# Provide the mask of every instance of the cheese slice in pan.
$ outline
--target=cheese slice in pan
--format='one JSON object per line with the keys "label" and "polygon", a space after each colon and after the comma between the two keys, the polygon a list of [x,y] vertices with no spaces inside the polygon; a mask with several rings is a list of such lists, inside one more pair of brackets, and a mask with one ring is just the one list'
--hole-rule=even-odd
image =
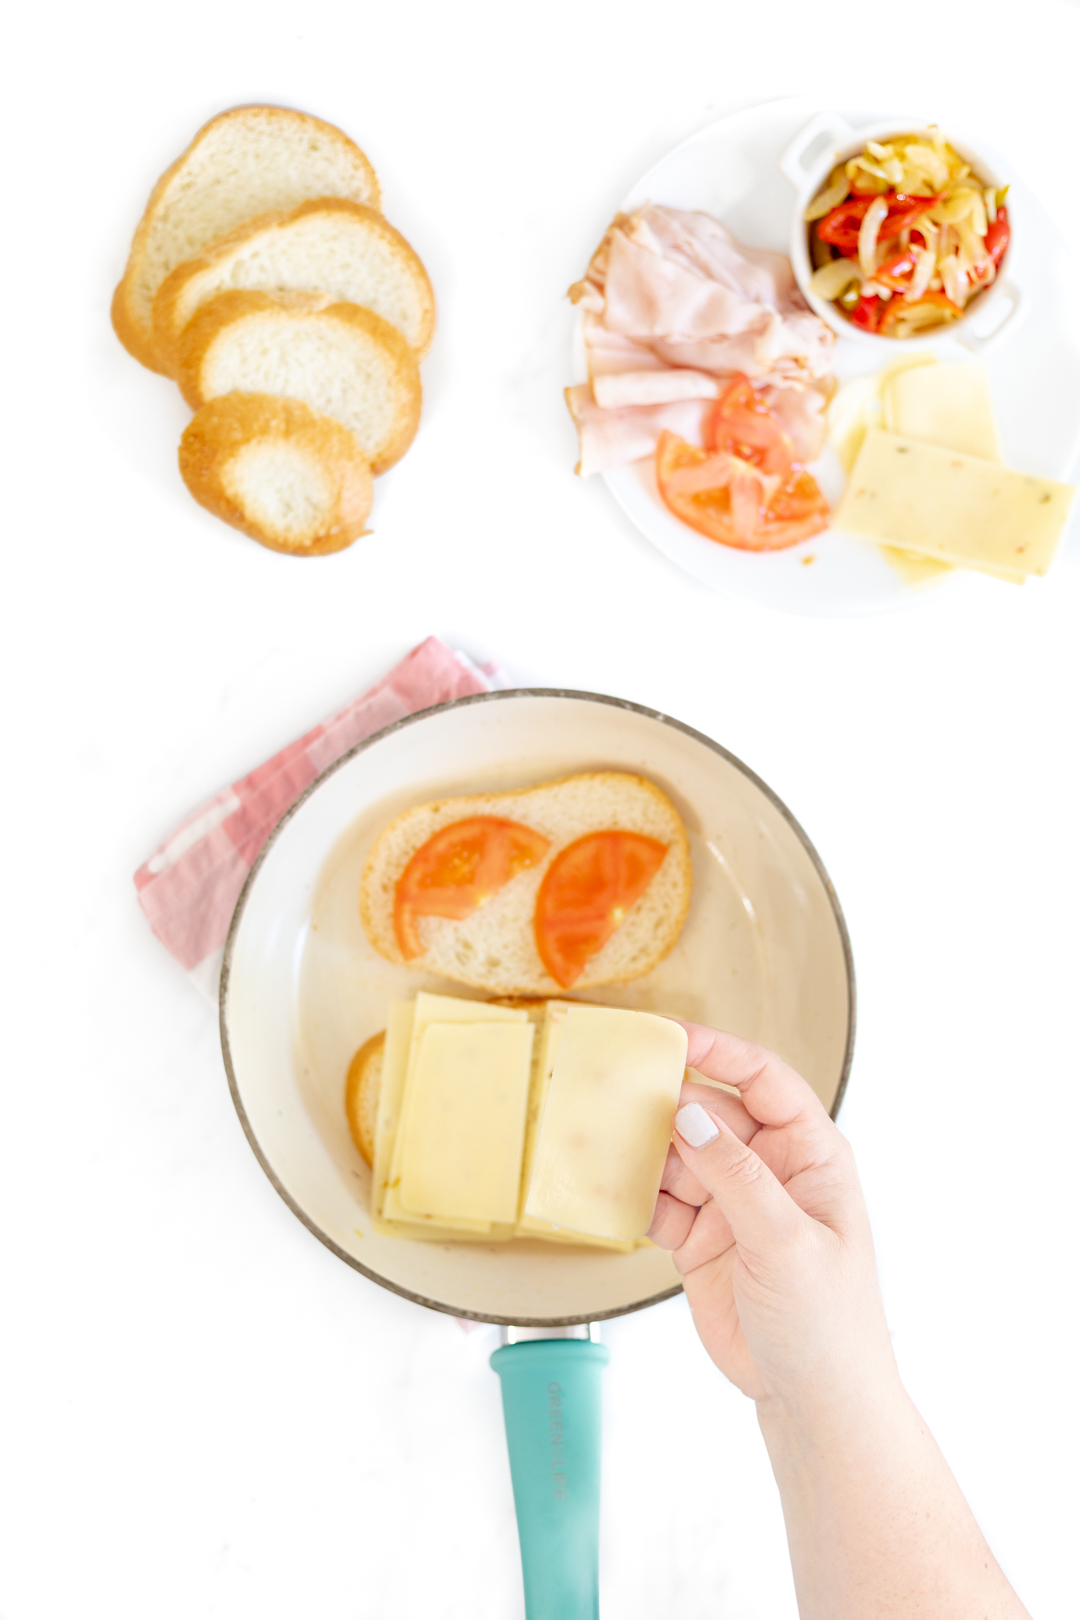
{"label": "cheese slice in pan", "polygon": [[408,1215],[513,1224],[517,1216],[534,1032],[533,1024],[526,1022],[431,1023],[424,1031],[410,1081],[408,1105],[404,1118],[399,1201]]}
{"label": "cheese slice in pan", "polygon": [[[483,1235],[491,1232],[491,1219],[446,1216],[438,1218],[405,1209],[400,1197],[403,1162],[412,1087],[425,1031],[434,1023],[493,1024],[497,1023],[528,1024],[528,1015],[523,1011],[456,997],[444,997],[421,992],[417,995],[409,1034],[400,1094],[395,1110],[396,1124],[380,1215],[385,1221],[413,1224],[436,1225]],[[394,1027],[388,1028],[388,1049],[384,1064],[384,1078],[390,1070],[390,1038]],[[376,1161],[378,1166],[379,1138],[377,1130]],[[388,1103],[387,1114],[392,1112]]]}
{"label": "cheese slice in pan", "polygon": [[1071,486],[1014,472],[994,463],[872,428],[866,435],[841,502],[833,517],[834,527],[945,562],[992,572],[1006,571],[1025,576],[1047,573],[1067,519],[1074,492]]}
{"label": "cheese slice in pan", "polygon": [[[522,1174],[522,1203],[529,1188],[541,1121],[566,1015],[572,1004],[553,1000],[546,1002],[542,1025],[536,1041]],[[601,1248],[624,1253],[632,1252],[639,1243],[584,1234],[553,1226],[550,1222],[521,1212],[514,1235],[525,1238],[535,1238],[570,1246]]]}
{"label": "cheese slice in pan", "polygon": [[685,1031],[675,1022],[642,1012],[577,1005],[567,1009],[538,1133],[524,1216],[571,1231],[625,1241],[643,1237],[651,1222],[684,1073],[687,1042]]}
{"label": "cheese slice in pan", "polygon": [[372,1183],[372,1215],[382,1216],[387,1187],[391,1177],[392,1158],[405,1086],[415,1012],[415,1002],[391,1003],[388,1014],[386,1037],[376,1119],[375,1144]]}

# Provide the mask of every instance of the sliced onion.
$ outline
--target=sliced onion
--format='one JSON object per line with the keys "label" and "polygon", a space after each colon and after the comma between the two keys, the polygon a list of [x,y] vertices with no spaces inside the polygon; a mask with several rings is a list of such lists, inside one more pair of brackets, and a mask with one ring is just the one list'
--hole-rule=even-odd
{"label": "sliced onion", "polygon": [[972,230],[980,237],[985,237],[989,222],[983,193],[974,192],[973,195],[975,199],[971,210],[970,223]]}
{"label": "sliced onion", "polygon": [[850,190],[850,184],[846,175],[842,174],[840,178],[820,192],[804,211],[804,219],[809,222],[822,218],[846,199]]}
{"label": "sliced onion", "polygon": [[903,149],[903,161],[906,170],[917,177],[914,184],[923,179],[929,181],[933,193],[945,188],[949,179],[949,170],[947,162],[932,148],[920,142],[912,142]]}
{"label": "sliced onion", "polygon": [[868,277],[872,277],[877,266],[876,261],[877,243],[880,230],[888,212],[888,204],[883,197],[876,197],[871,203],[860,225],[858,241],[858,257],[860,266]]}
{"label": "sliced onion", "polygon": [[929,288],[930,281],[934,273],[936,262],[936,252],[930,246],[915,250],[915,266],[910,286],[904,294],[904,301],[908,303],[918,302]]}
{"label": "sliced onion", "polygon": [[966,304],[968,293],[967,277],[962,268],[957,254],[953,253],[938,261],[943,289],[947,297],[962,310]]}
{"label": "sliced onion", "polygon": [[809,291],[822,298],[831,301],[838,297],[849,285],[862,279],[859,266],[849,259],[840,258],[832,260],[815,271],[808,284]]}
{"label": "sliced onion", "polygon": [[958,312],[944,309],[937,305],[921,304],[912,306],[897,319],[889,334],[896,338],[906,338],[940,325],[948,324],[958,318]]}

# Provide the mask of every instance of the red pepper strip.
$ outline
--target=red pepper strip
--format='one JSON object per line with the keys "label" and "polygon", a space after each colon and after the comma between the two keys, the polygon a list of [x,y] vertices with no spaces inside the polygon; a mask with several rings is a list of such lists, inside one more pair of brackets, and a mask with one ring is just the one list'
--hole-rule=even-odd
{"label": "red pepper strip", "polygon": [[885,301],[872,294],[863,295],[848,313],[848,318],[855,326],[870,332],[878,332],[884,311],[894,300]]}
{"label": "red pepper strip", "polygon": [[895,235],[906,229],[910,229],[919,217],[940,202],[944,193],[924,198],[914,197],[898,193],[890,203],[889,212],[883,224],[880,235],[882,239]]}
{"label": "red pepper strip", "polygon": [[908,289],[915,266],[915,261],[913,251],[909,249],[900,252],[881,266],[874,274],[875,281],[895,291],[902,292]]}
{"label": "red pepper strip", "polygon": [[985,238],[985,248],[996,271],[1010,241],[1011,231],[1006,208],[1004,206],[998,209],[994,222],[989,225]]}
{"label": "red pepper strip", "polygon": [[[875,196],[862,196],[848,198],[817,222],[815,227],[820,240],[838,249],[843,257],[857,258],[859,226]],[[940,195],[918,198],[894,192],[881,194],[887,202],[888,210],[879,233],[879,238],[883,241],[911,227],[916,219],[940,201]]]}

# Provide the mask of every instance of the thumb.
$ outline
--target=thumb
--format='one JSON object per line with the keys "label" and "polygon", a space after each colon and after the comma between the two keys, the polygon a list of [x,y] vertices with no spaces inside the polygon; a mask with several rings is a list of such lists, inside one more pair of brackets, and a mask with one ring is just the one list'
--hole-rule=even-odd
{"label": "thumb", "polygon": [[682,1106],[675,1115],[675,1147],[684,1162],[727,1219],[738,1247],[763,1257],[795,1238],[806,1217],[762,1159],[721,1120],[697,1102]]}

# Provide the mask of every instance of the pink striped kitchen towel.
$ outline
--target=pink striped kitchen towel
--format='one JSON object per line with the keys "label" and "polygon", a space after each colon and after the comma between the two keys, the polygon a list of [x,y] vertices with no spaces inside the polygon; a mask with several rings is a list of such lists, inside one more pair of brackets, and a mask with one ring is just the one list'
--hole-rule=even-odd
{"label": "pink striped kitchen towel", "polygon": [[452,650],[436,637],[428,637],[367,692],[189,815],[134,876],[139,902],[155,934],[201,989],[216,1001],[222,954],[234,907],[250,868],[278,820],[318,775],[361,740],[402,717],[461,696],[487,691],[505,684],[494,666],[477,666],[465,654]]}

